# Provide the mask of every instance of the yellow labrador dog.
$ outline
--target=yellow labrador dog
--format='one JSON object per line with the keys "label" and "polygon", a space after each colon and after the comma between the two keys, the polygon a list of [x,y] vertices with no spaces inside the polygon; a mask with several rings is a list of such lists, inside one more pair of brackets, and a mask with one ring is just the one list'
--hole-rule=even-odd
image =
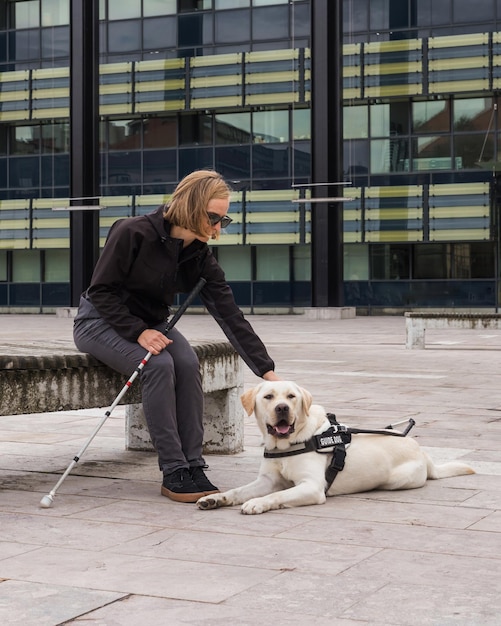
{"label": "yellow labrador dog", "polygon": [[380,434],[354,434],[347,449],[344,469],[338,473],[327,492],[326,471],[334,454],[314,449],[303,453],[290,454],[302,445],[328,430],[331,425],[323,407],[312,404],[312,396],[308,391],[289,381],[262,382],[242,395],[241,400],[244,408],[249,415],[254,414],[264,438],[265,454],[256,480],[247,485],[224,492],[205,496],[198,500],[198,508],[209,509],[242,504],[241,512],[245,514],[259,514],[273,509],[325,503],[327,496],[355,493],[378,489],[388,490],[421,488],[428,480],[475,473],[467,464],[455,461],[436,465],[411,437]]}

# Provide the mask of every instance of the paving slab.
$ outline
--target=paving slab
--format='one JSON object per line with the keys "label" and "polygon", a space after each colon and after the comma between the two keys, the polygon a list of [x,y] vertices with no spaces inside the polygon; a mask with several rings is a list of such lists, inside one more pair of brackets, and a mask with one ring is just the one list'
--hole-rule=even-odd
{"label": "paving slab", "polygon": [[[379,428],[411,417],[417,421],[411,433],[437,462],[460,459],[473,465],[477,474],[429,482],[423,489],[394,492],[374,492],[329,498],[325,504],[270,512],[260,516],[243,516],[237,508],[201,511],[192,505],[176,503],[160,496],[160,477],[155,454],[124,451],[125,409],[118,406],[58,492],[51,509],[39,509],[40,498],[49,492],[108,408],[0,418],[0,623],[10,626],[56,626],[64,624],[135,626],[139,624],[274,624],[402,626],[495,626],[501,619],[501,331],[463,330],[427,331],[426,350],[405,349],[405,318],[397,316],[311,321],[300,315],[258,315],[247,317],[268,346],[281,378],[289,378],[308,389],[320,404],[350,426]],[[0,315],[0,351],[21,343],[27,351],[45,341],[60,353],[72,345],[72,319],[46,315],[5,315]],[[245,416],[245,450],[235,455],[208,455],[210,479],[223,490],[254,480],[262,455],[262,438],[252,417]],[[191,340],[219,340],[225,337],[210,316],[186,314],[179,322],[179,329]],[[244,382],[247,389],[261,382],[247,369]]]}

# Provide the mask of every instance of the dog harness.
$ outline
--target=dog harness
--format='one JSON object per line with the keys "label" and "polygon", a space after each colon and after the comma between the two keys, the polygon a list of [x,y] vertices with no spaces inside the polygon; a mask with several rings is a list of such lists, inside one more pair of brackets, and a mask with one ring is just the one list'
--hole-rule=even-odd
{"label": "dog harness", "polygon": [[332,453],[332,458],[325,475],[326,484],[325,493],[329,490],[338,473],[344,469],[347,449],[351,442],[352,434],[380,434],[396,436],[405,436],[415,424],[414,419],[404,420],[408,425],[404,432],[392,430],[394,425],[389,425],[384,429],[378,430],[351,428],[337,421],[335,414],[327,413],[326,415],[331,425],[327,430],[318,435],[315,435],[307,441],[292,445],[285,451],[276,449],[264,451],[264,458],[275,458],[291,456],[314,451],[318,453]]}

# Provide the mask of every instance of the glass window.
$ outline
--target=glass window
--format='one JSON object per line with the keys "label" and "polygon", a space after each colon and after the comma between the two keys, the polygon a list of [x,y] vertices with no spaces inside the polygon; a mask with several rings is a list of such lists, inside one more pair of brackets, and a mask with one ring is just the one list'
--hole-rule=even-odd
{"label": "glass window", "polygon": [[203,45],[204,41],[204,20],[210,16],[202,14],[193,14],[191,15],[187,15],[179,16],[178,21],[178,39],[179,47],[194,47]]}
{"label": "glass window", "polygon": [[143,140],[145,149],[154,148],[160,148],[175,147],[177,144],[177,118],[174,116],[170,117],[154,117],[143,121]]}
{"label": "glass window", "polygon": [[288,6],[283,7],[277,6],[260,9],[255,9],[252,13],[252,39],[256,41],[269,39],[286,38],[289,36],[289,13]]}
{"label": "glass window", "polygon": [[146,19],[143,22],[143,49],[156,49],[163,50],[166,48],[172,48],[176,47],[177,41],[177,21],[175,17],[158,18]]}
{"label": "glass window", "polygon": [[213,153],[212,148],[199,148],[189,148],[185,149],[183,148],[179,150],[179,177],[181,178],[193,171],[197,169],[213,169]]}
{"label": "glass window", "polygon": [[[121,21],[108,24],[108,52],[123,52],[141,49],[141,21]],[[125,3],[121,2],[122,6]]]}
{"label": "glass window", "polygon": [[220,146],[215,148],[215,159],[214,168],[218,171],[228,180],[240,180],[248,177],[250,169],[250,146]]}
{"label": "glass window", "polygon": [[224,271],[228,281],[250,281],[252,278],[251,246],[220,246],[218,249],[218,261]]}
{"label": "glass window", "polygon": [[195,144],[208,144],[212,142],[212,119],[210,115],[196,113],[192,114],[181,115],[179,121],[179,129],[180,133],[179,141],[180,145]]}
{"label": "glass window", "polygon": [[289,175],[289,150],[288,146],[274,145],[254,145],[252,148],[252,175],[256,178],[264,178],[285,177]]}
{"label": "glass window", "polygon": [[310,109],[293,109],[292,114],[292,126],[293,140],[307,140],[311,139],[311,113]]}
{"label": "glass window", "polygon": [[41,134],[42,152],[49,153],[69,152],[69,146],[70,137],[69,132],[69,122],[63,122],[59,123],[55,122],[51,124],[43,124],[41,127]]}
{"label": "glass window", "polygon": [[253,7],[254,6],[265,6],[269,5],[288,4],[290,0],[252,0]]}
{"label": "glass window", "polygon": [[[108,154],[108,185],[117,186],[117,194],[127,194],[134,193],[135,188],[141,181],[141,154],[138,150],[133,152],[117,152]],[[126,188],[119,189],[119,186],[123,186]]]}
{"label": "glass window", "polygon": [[485,98],[458,99],[453,101],[453,125],[455,131],[487,131],[491,123],[493,115],[493,107],[492,98]]}
{"label": "glass window", "polygon": [[229,113],[227,114],[216,114],[214,118],[215,122],[215,140],[216,144],[237,144],[250,143],[251,129],[251,117],[250,113]]}
{"label": "glass window", "polygon": [[451,0],[441,0],[438,2],[435,0],[420,0],[415,4],[416,18],[416,24],[418,27],[429,26],[448,25],[452,23]]}
{"label": "glass window", "polygon": [[150,16],[169,15],[175,15],[177,11],[177,4],[176,0],[143,0],[143,15],[146,17]]}
{"label": "glass window", "polygon": [[56,187],[65,187],[69,185],[69,154],[59,154],[57,155],[49,155],[41,157],[41,186],[52,190]]}
{"label": "glass window", "polygon": [[302,45],[298,38],[303,37],[308,37],[310,34],[310,9],[309,4],[303,4],[297,5],[292,4],[292,28],[293,28],[291,36],[294,37],[295,43],[294,48],[309,47],[309,44],[303,43]]}
{"label": "glass window", "polygon": [[38,126],[23,126],[13,127],[9,128],[11,137],[10,140],[10,154],[29,154],[38,153],[39,149],[39,139],[40,127]]}
{"label": "glass window", "polygon": [[41,276],[40,252],[37,250],[12,250],[12,276],[13,282],[20,283],[40,282]]}
{"label": "glass window", "polygon": [[311,142],[308,142],[294,142],[292,147],[293,151],[293,169],[292,174],[294,181],[299,177],[309,177],[311,174]]}
{"label": "glass window", "polygon": [[418,279],[447,279],[452,278],[451,272],[452,262],[452,248],[451,244],[423,244],[413,246],[413,278]]}
{"label": "glass window", "polygon": [[212,6],[212,0],[178,0],[178,12],[189,12],[193,11],[210,9]]}
{"label": "glass window", "polygon": [[256,247],[256,280],[261,281],[289,281],[290,277],[290,268],[289,247],[282,245],[260,245]]}
{"label": "glass window", "polygon": [[[390,19],[390,0],[370,0],[369,4],[370,14],[370,26],[372,31],[381,30],[385,30],[389,29],[391,24]],[[393,13],[397,13],[396,7],[392,6]]]}
{"label": "glass window", "polygon": [[69,0],[41,0],[42,26],[54,26],[69,25],[70,21]]}
{"label": "glass window", "polygon": [[[475,0],[475,4],[472,6],[471,0],[453,0],[453,15],[454,23],[464,22],[469,23],[473,20],[478,21],[484,20],[491,21],[494,15],[494,0]],[[472,16],[472,9],[474,6],[474,12]]]}
{"label": "glass window", "polygon": [[[143,185],[159,184],[173,181],[177,179],[177,159],[175,150],[152,150],[143,152]],[[144,193],[147,193],[146,188]]]}
{"label": "glass window", "polygon": [[368,6],[369,0],[343,0],[343,29],[345,33],[365,31],[368,29],[368,14],[369,16]]}
{"label": "glass window", "polygon": [[4,124],[0,124],[0,154],[5,155],[7,154],[8,148],[8,143],[9,131],[10,129]]}
{"label": "glass window", "polygon": [[389,280],[410,279],[410,247],[406,244],[385,244],[383,245],[375,245],[371,246],[371,274],[373,279],[384,280]]}
{"label": "glass window", "polygon": [[14,2],[14,24],[11,26],[17,29],[26,28],[35,28],[40,26],[39,9],[39,0],[28,0],[30,1]]}
{"label": "glass window", "polygon": [[417,133],[425,133],[448,132],[450,129],[450,104],[448,100],[435,100],[437,101],[414,102],[412,106],[413,122],[413,131]]}
{"label": "glass window", "polygon": [[250,0],[215,0],[215,9],[217,10],[237,8],[250,7]]}
{"label": "glass window", "polygon": [[124,150],[137,149],[141,148],[141,120],[110,120],[108,123],[108,148],[111,150]]}
{"label": "glass window", "polygon": [[344,265],[343,263],[344,280],[355,281],[369,279],[369,259],[368,244],[359,244],[355,245],[351,244],[345,244],[343,247]]}
{"label": "glass window", "polygon": [[254,112],[252,117],[253,131],[253,143],[283,143],[289,141],[289,117],[287,109],[280,111],[268,111]]}
{"label": "glass window", "polygon": [[39,184],[39,158],[35,156],[36,157],[18,157],[9,161],[9,186],[11,187],[25,189],[38,188]]}
{"label": "glass window", "polygon": [[407,102],[394,102],[396,103],[374,105],[370,107],[371,137],[387,137],[409,133],[409,110]]}
{"label": "glass window", "polygon": [[351,139],[368,138],[368,111],[367,106],[348,106],[343,108],[343,137],[346,139]]}
{"label": "glass window", "polygon": [[125,2],[122,0],[108,0],[108,16],[109,20],[123,20],[129,18],[134,18],[141,17],[141,0],[128,0]]}
{"label": "glass window", "polygon": [[45,273],[44,282],[68,282],[70,279],[70,265],[69,250],[58,249],[54,250],[45,250],[45,258],[44,269]]}
{"label": "glass window", "polygon": [[0,282],[6,282],[8,278],[7,269],[7,251],[5,250],[0,250]]}
{"label": "glass window", "polygon": [[70,32],[69,27],[63,26],[64,27],[50,28],[44,28],[41,32],[41,54],[43,59],[52,59],[62,57],[69,57],[70,53]]}
{"label": "glass window", "polygon": [[451,157],[450,138],[445,136],[430,136],[414,139],[412,142],[412,155],[413,159],[412,166],[414,170],[430,170],[451,169]]}
{"label": "glass window", "polygon": [[20,61],[32,59],[38,59],[40,56],[40,34],[39,30],[27,30],[23,31],[17,31],[8,33],[9,41],[9,59],[12,61]]}
{"label": "glass window", "polygon": [[494,133],[489,133],[487,136],[483,134],[465,134],[457,135],[454,139],[454,161],[456,169],[471,168],[477,168],[481,162],[490,162],[494,158],[495,140]]}
{"label": "glass window", "polygon": [[311,281],[311,249],[309,245],[296,245],[292,247],[293,255],[294,279],[296,281]]}
{"label": "glass window", "polygon": [[250,10],[236,10],[234,11],[223,11],[215,14],[215,43],[222,43],[245,42],[251,39],[250,32]]}
{"label": "glass window", "polygon": [[367,175],[369,172],[369,150],[368,141],[364,140],[354,140],[350,141],[345,141],[343,145],[345,174],[349,180],[352,176],[359,175]]}

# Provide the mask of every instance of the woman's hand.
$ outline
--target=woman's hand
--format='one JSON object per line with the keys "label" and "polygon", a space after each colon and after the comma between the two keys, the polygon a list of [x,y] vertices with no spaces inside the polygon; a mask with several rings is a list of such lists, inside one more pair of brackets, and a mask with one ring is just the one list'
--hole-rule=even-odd
{"label": "woman's hand", "polygon": [[277,376],[275,372],[272,370],[271,370],[267,372],[261,377],[265,380],[270,381],[276,381],[283,380],[278,376]]}
{"label": "woman's hand", "polygon": [[158,355],[165,347],[172,343],[172,340],[167,338],[163,333],[154,329],[147,329],[138,336],[137,341],[141,346],[154,355]]}

